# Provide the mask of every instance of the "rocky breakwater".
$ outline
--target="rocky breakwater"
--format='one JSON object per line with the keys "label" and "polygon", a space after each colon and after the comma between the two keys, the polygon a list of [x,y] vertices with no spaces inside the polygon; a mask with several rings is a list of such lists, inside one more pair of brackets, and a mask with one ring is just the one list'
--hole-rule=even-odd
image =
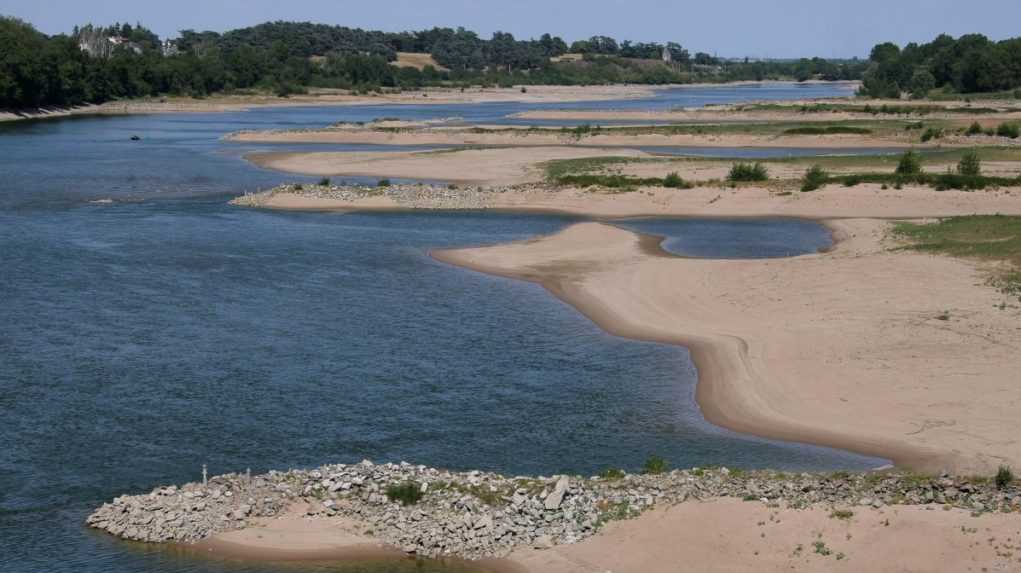
{"label": "rocky breakwater", "polygon": [[340,201],[356,206],[359,201],[372,198],[385,198],[391,200],[396,207],[412,209],[486,209],[492,207],[495,195],[511,191],[511,187],[445,186],[419,184],[409,185],[360,186],[310,185],[293,184],[280,186],[263,192],[245,194],[232,200],[231,205],[254,207],[263,207],[268,205],[271,198],[279,194],[296,195],[305,198]]}
{"label": "rocky breakwater", "polygon": [[843,508],[905,504],[964,508],[974,513],[1021,510],[1021,490],[1014,484],[985,479],[882,473],[858,474],[791,474],[731,471],[725,468],[681,470],[652,474],[627,474],[616,470],[595,477],[510,477],[477,471],[453,472],[404,463],[379,465],[366,461],[352,465],[330,465],[310,470],[273,471],[259,476],[229,474],[211,478],[208,482],[158,488],[147,494],[121,496],[99,508],[86,520],[89,525],[126,539],[151,542],[196,542],[220,532],[252,526],[258,519],[275,517],[295,502],[308,503],[307,519],[347,518],[360,524],[382,542],[412,553],[430,557],[454,556],[472,559],[503,556],[520,545],[541,548],[573,543],[594,534],[608,521],[634,517],[653,507],[712,498],[735,497],[780,508],[802,508],[819,504]]}

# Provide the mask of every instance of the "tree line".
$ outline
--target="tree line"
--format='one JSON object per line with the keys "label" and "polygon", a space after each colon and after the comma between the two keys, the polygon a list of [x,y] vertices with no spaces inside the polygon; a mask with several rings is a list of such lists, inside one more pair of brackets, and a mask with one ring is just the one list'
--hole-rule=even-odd
{"label": "tree line", "polygon": [[985,93],[1005,91],[1021,87],[1021,37],[995,42],[980,34],[969,34],[956,39],[948,35],[940,35],[934,41],[925,44],[909,43],[902,49],[894,43],[883,43],[875,46],[870,55],[870,65],[863,78],[862,93],[874,97],[900,97],[905,91],[917,98],[927,97],[935,90],[960,93]]}
{"label": "tree line", "polygon": [[[511,34],[497,31],[488,40],[462,28],[435,28],[423,31],[392,33],[310,23],[272,22],[222,33],[185,30],[169,45],[142,25],[117,24],[108,27],[78,26],[70,35],[46,36],[18,19],[0,17],[0,108],[28,108],[77,105],[119,99],[171,94],[201,97],[214,93],[253,90],[274,92],[282,96],[305,91],[310,87],[342,88],[363,91],[437,86],[640,83],[649,84],[776,79],[860,79],[866,62],[808,59],[786,62],[723,61],[701,51],[693,56],[678,43],[634,43],[600,35],[568,44],[561,38],[544,33],[539,39],[518,40]],[[393,66],[399,52],[430,53],[439,65],[419,69]],[[581,56],[560,61],[558,57],[571,52]],[[664,51],[669,54],[672,63],[661,62]]]}

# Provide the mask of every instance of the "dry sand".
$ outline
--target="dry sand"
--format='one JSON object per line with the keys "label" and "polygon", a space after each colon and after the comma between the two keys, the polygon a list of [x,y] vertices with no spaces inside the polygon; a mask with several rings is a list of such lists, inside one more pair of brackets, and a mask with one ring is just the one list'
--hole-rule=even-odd
{"label": "dry sand", "polygon": [[261,167],[299,174],[330,176],[365,176],[448,181],[470,183],[511,184],[542,180],[545,174],[539,165],[543,161],[610,155],[632,157],[649,157],[643,152],[625,149],[597,149],[577,147],[523,147],[510,149],[472,149],[453,151],[386,152],[302,152],[298,153],[276,152],[248,154],[246,158]]}
{"label": "dry sand", "polygon": [[[475,562],[472,569],[480,573],[663,573],[681,571],[733,573],[828,572],[987,572],[1021,570],[1021,519],[1015,514],[984,514],[976,518],[960,509],[946,510],[933,506],[854,507],[848,519],[835,518],[831,508],[820,506],[802,510],[773,508],[757,501],[749,502],[732,499],[713,499],[657,508],[634,519],[610,523],[598,534],[575,544],[543,549],[520,548],[505,559]],[[346,563],[401,559],[401,552],[378,544],[360,524],[343,518],[303,518],[303,503],[287,515],[263,521],[254,527],[219,535],[194,547],[200,554],[220,558],[266,561],[342,561]]]}
{"label": "dry sand", "polygon": [[[512,554],[510,560],[534,573],[670,573],[685,571],[704,573],[749,573],[816,572],[821,573],[992,572],[1021,570],[1021,520],[1015,515],[986,515],[976,519],[961,510],[946,511],[906,506],[879,510],[856,508],[850,520],[831,518],[829,509],[773,510],[760,503],[726,499],[701,503],[693,502],[655,510],[632,521],[611,523],[598,535],[574,545],[559,546],[546,551],[520,550]],[[815,543],[824,543],[817,552]]]}
{"label": "dry sand", "polygon": [[[596,217],[663,216],[737,217],[783,216],[820,219],[835,218],[919,218],[976,214],[1021,214],[1021,189],[990,190],[981,192],[948,191],[936,192],[927,187],[910,187],[883,190],[879,185],[865,184],[850,188],[832,185],[811,193],[794,192],[786,196],[764,188],[736,188],[703,187],[687,190],[645,188],[628,194],[575,189],[549,189],[541,187],[508,190],[491,196],[490,208],[511,211],[540,211],[566,213]],[[263,199],[260,206],[279,209],[344,210],[401,208],[399,204],[384,195],[355,201],[321,199],[293,193],[276,193]]]}
{"label": "dry sand", "polygon": [[[1002,463],[1021,467],[1016,421],[1021,418],[1021,400],[1015,387],[1021,336],[1017,308],[996,309],[1007,297],[982,285],[985,277],[974,264],[950,258],[890,250],[884,221],[850,220],[832,223],[843,239],[831,253],[778,260],[700,260],[666,257],[647,248],[636,234],[604,224],[583,222],[548,238],[487,248],[439,251],[434,255],[441,260],[499,275],[539,282],[614,335],[689,346],[700,373],[697,398],[707,420],[735,430],[778,439],[822,444],[893,459],[899,464],[923,470],[986,474]],[[951,320],[938,319],[946,311]]]}

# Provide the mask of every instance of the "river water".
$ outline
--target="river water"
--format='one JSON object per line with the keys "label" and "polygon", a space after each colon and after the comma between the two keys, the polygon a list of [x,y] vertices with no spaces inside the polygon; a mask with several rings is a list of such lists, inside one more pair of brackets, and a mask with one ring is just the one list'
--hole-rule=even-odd
{"label": "river water", "polygon": [[[7,572],[162,572],[276,571],[284,565],[242,565],[206,560],[159,548],[123,543],[82,527],[89,510],[117,495],[199,478],[202,463],[214,473],[282,469],[361,460],[407,461],[459,469],[478,468],[509,473],[592,473],[613,466],[635,469],[653,453],[680,467],[711,464],[789,469],[861,469],[883,462],[839,451],[741,436],[705,423],[694,401],[695,370],[685,349],[610,337],[538,286],[449,267],[428,257],[432,248],[498,243],[553,232],[575,221],[569,217],[468,212],[367,214],[277,213],[228,207],[226,201],[237,194],[303,178],[257,169],[240,158],[256,146],[220,142],[220,135],[240,129],[324,125],[343,119],[432,113],[434,118],[481,113],[473,106],[269,109],[227,114],[142,116],[44,121],[0,129],[0,495],[0,570]],[[665,248],[692,257],[773,257],[813,252],[830,244],[827,232],[811,222],[769,219],[753,221],[639,220],[620,224],[667,237]],[[302,566],[301,571],[457,571],[449,564],[396,562]],[[711,88],[705,98],[760,98],[751,88]],[[502,116],[528,106],[500,104]]]}

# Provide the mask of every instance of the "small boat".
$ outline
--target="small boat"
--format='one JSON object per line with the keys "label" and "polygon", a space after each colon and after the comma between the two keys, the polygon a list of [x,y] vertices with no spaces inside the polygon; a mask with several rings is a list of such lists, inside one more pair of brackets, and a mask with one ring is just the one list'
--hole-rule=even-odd
{"label": "small boat", "polygon": [[141,137],[137,135],[133,135],[130,139],[133,141],[140,141],[141,139]]}

